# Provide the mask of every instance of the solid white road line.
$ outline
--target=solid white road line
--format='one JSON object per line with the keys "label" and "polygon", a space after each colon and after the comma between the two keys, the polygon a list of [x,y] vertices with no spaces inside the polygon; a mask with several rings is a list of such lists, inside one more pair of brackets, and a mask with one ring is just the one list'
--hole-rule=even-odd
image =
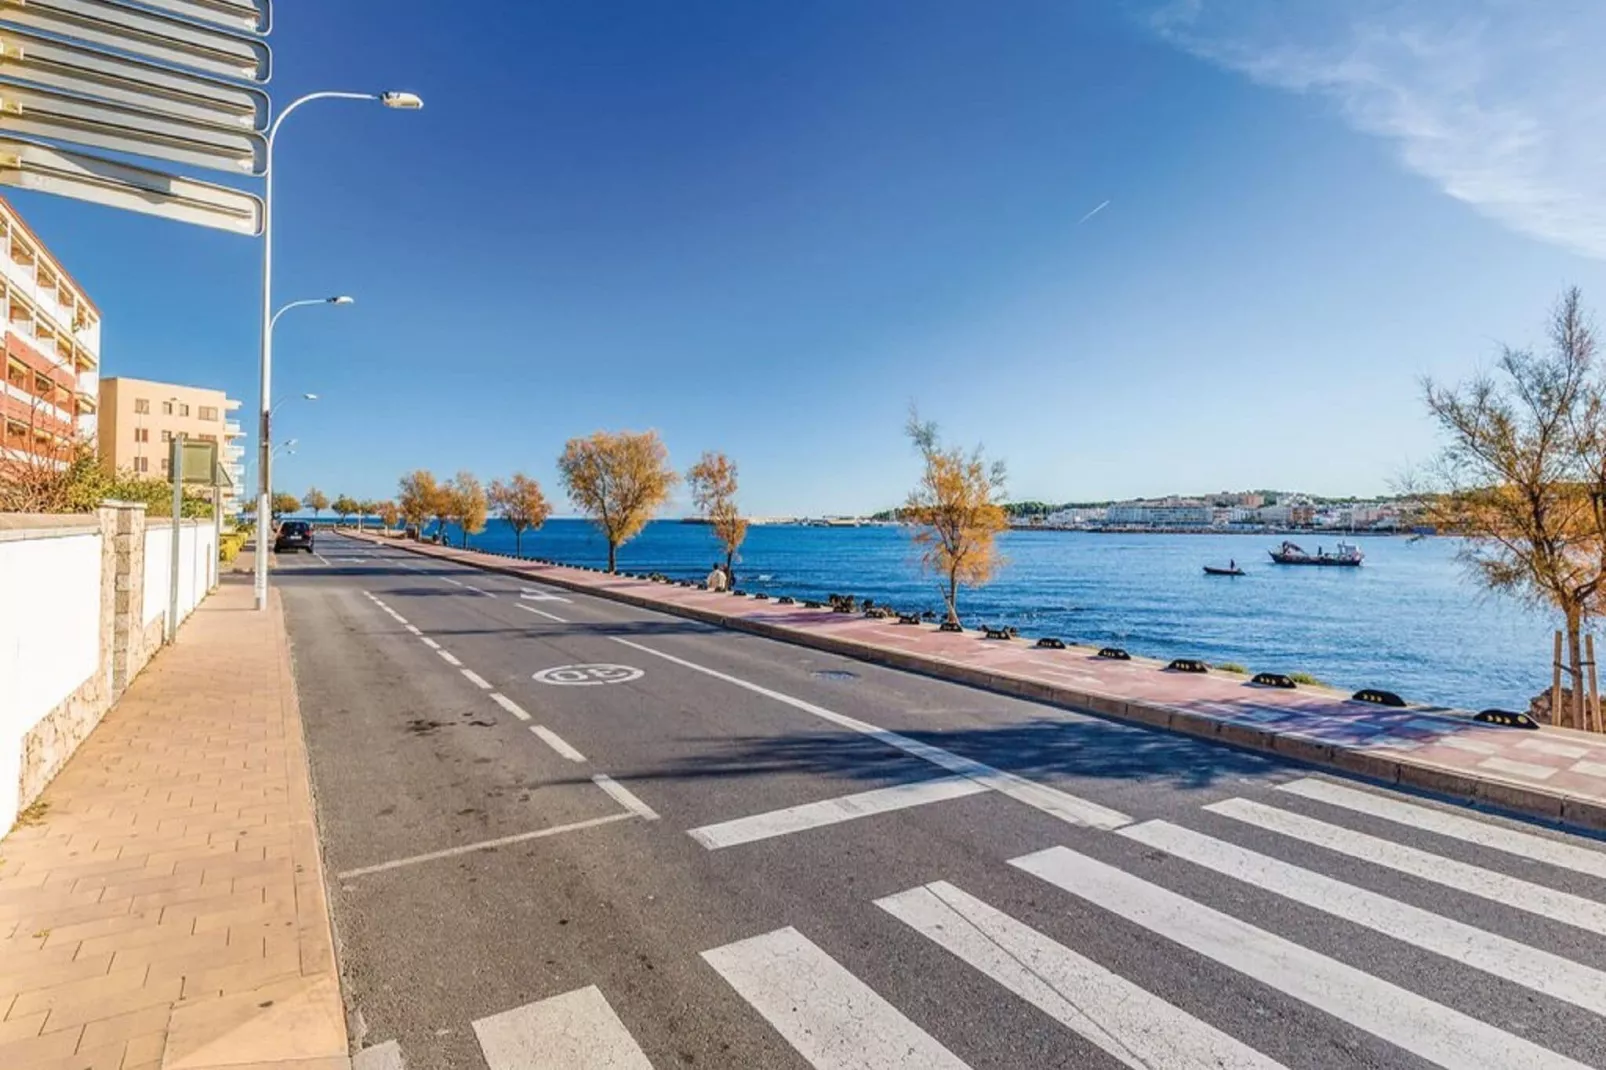
{"label": "solid white road line", "polygon": [[427,636],[420,636],[421,642],[432,649],[439,651],[440,647],[438,642]]}
{"label": "solid white road line", "polygon": [[568,623],[565,619],[544,611],[518,603],[518,608],[553,621],[561,623]]}
{"label": "solid white road line", "polygon": [[351,1063],[352,1070],[405,1070],[405,1065],[399,1045],[396,1040],[390,1040],[383,1043],[366,1049],[353,1056]]}
{"label": "solid white road line", "polygon": [[479,588],[472,585],[464,584],[463,586],[468,590],[486,597],[497,598],[496,594]]}
{"label": "solid white road line", "polygon": [[464,584],[457,580],[445,576],[440,577],[445,582],[463,588]]}
{"label": "solid white road line", "polygon": [[1606,973],[1384,896],[1157,819],[1120,830],[1119,834],[1238,880],[1558,999],[1606,1017]]}
{"label": "solid white road line", "polygon": [[449,652],[443,649],[436,649],[437,654],[444,660],[455,667],[460,667],[462,662]]}
{"label": "solid white road line", "polygon": [[1596,850],[1535,835],[1490,822],[1411,803],[1313,778],[1307,778],[1281,785],[1279,790],[1338,807],[1555,866],[1606,879],[1606,852]]}
{"label": "solid white road line", "polygon": [[543,741],[561,756],[573,762],[585,762],[585,756],[548,728],[540,725],[530,725],[530,731]]}
{"label": "solid white road line", "polygon": [[544,591],[538,591],[527,588],[521,588],[520,593],[521,598],[534,601],[553,601],[567,604],[571,603],[571,599],[563,597]]}
{"label": "solid white road line", "polygon": [[659,819],[659,815],[637,796],[605,774],[594,774],[592,779],[599,787],[634,814],[648,821],[655,821]]}
{"label": "solid white road line", "polygon": [[968,1070],[966,1064],[795,929],[789,927],[703,952],[702,957],[738,994],[772,1025],[810,1065],[820,1070]]}
{"label": "solid white road line", "polygon": [[314,552],[313,556],[314,556],[326,566],[330,566],[331,562],[322,555],[318,553]]}
{"label": "solid white road line", "polygon": [[1068,823],[1110,830],[1131,823],[1131,818],[1120,812],[997,769],[939,748],[730,675],[619,637],[613,637],[615,642],[772,699],[853,731],[863,734],[957,774],[971,778],[994,790],[1052,815]]}
{"label": "solid white road line", "polygon": [[986,792],[986,786],[968,777],[954,776],[891,786],[758,814],[692,829],[688,833],[693,839],[712,850],[835,824],[863,817]]}
{"label": "solid white road line", "polygon": [[490,696],[497,704],[520,720],[525,721],[530,720],[530,715],[517,704],[510,699],[498,692],[493,692]]}
{"label": "solid white road line", "polygon": [[421,636],[422,632],[415,626],[409,623],[405,626],[407,631],[416,636]]}
{"label": "solid white road line", "polygon": [[472,670],[467,668],[464,668],[460,670],[464,676],[478,687],[485,690],[490,690],[492,686],[491,684]]}
{"label": "solid white road line", "polygon": [[1478,867],[1244,799],[1230,799],[1204,807],[1208,811],[1375,864],[1573,926],[1606,935],[1606,904]]}
{"label": "solid white road line", "polygon": [[561,834],[630,819],[636,815],[625,813],[616,813],[485,841],[445,849],[350,870],[337,874],[337,879],[344,880],[364,876],[426,862]]}
{"label": "solid white road line", "polygon": [[1012,860],[1011,864],[1156,934],[1222,964],[1448,1070],[1582,1070],[1582,1064],[1340,962],[1061,846]]}
{"label": "solid white road line", "polygon": [[597,986],[589,986],[474,1021],[472,1025],[489,1070],[597,1070],[653,1070],[650,1063]]}
{"label": "solid white road line", "polygon": [[875,901],[876,905],[1134,1070],[1275,1070],[1282,1065],[949,883],[936,882]]}

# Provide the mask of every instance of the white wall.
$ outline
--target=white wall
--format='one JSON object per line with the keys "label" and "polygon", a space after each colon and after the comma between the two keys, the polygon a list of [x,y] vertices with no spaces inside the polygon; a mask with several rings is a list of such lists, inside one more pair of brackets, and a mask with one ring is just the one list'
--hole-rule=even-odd
{"label": "white wall", "polygon": [[[212,521],[182,521],[180,537],[179,620],[183,621],[214,584],[217,559],[216,535]],[[169,608],[171,566],[172,528],[168,521],[152,520],[145,533],[143,610],[142,619],[147,626],[161,618]]]}
{"label": "white wall", "polygon": [[52,532],[0,533],[0,829],[9,828],[21,767],[21,748],[24,737],[36,724],[100,670],[101,586],[101,538],[98,530],[63,534]]}

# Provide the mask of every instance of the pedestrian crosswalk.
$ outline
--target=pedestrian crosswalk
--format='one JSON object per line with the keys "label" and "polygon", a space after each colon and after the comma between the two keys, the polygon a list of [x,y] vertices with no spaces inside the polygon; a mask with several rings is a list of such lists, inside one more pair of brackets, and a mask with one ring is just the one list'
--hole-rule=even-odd
{"label": "pedestrian crosswalk", "polygon": [[[1177,1070],[1273,1070],[1286,1066],[1434,1066],[1454,1070],[1580,1070],[1606,1067],[1606,846],[1556,836],[1379,792],[1307,778],[1258,797],[1222,799],[1189,814],[1139,822],[966,870],[831,907],[831,913],[866,912],[857,931],[800,921],[743,935],[700,952],[707,987],[693,998],[719,1003],[718,1021],[747,1020],[771,1048],[794,1058],[764,1064],[832,1070],[958,1070],[1041,1065],[1018,1057],[1012,1036],[979,1036],[961,1023],[996,1019],[1035,1030],[1029,1050],[1058,1052],[1049,1065]],[[488,1070],[651,1067],[650,1021],[627,1028],[601,989],[591,986],[476,1020],[472,1028]],[[707,846],[729,849],[825,820],[818,807],[802,807],[701,829]],[[1374,1050],[1352,1056],[1346,1041],[1313,1058],[1286,1037],[1294,1019],[1316,1035],[1368,1036]],[[934,992],[1000,1001],[999,1015],[955,1015]],[[393,1043],[359,1055],[355,1070],[399,1070],[401,1055]],[[866,814],[893,812],[908,800],[880,789],[852,802]],[[1456,917],[1446,888],[1485,908]],[[1523,993],[1514,1010],[1491,1012],[1500,994]],[[1410,845],[1374,832],[1397,828]]]}

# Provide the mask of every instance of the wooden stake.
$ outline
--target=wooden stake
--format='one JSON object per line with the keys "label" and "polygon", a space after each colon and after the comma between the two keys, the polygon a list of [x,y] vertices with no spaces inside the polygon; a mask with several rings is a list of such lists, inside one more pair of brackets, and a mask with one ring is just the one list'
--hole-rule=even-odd
{"label": "wooden stake", "polygon": [[1552,724],[1559,726],[1564,724],[1561,706],[1561,690],[1562,652],[1563,638],[1561,630],[1557,630],[1554,635],[1553,660],[1553,682],[1551,692],[1550,715]]}
{"label": "wooden stake", "polygon": [[1606,724],[1603,724],[1599,700],[1598,682],[1592,634],[1586,634],[1584,638],[1588,671],[1589,701],[1590,710],[1587,716],[1586,730],[1601,731],[1606,728]]}

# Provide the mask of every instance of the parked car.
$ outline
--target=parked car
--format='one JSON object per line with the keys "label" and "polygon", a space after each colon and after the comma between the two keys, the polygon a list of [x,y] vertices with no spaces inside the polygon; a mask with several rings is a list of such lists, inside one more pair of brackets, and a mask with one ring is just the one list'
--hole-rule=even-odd
{"label": "parked car", "polygon": [[289,550],[304,550],[309,553],[314,552],[314,539],[311,525],[305,521],[290,520],[282,523],[277,532],[274,544],[275,552],[285,552]]}

